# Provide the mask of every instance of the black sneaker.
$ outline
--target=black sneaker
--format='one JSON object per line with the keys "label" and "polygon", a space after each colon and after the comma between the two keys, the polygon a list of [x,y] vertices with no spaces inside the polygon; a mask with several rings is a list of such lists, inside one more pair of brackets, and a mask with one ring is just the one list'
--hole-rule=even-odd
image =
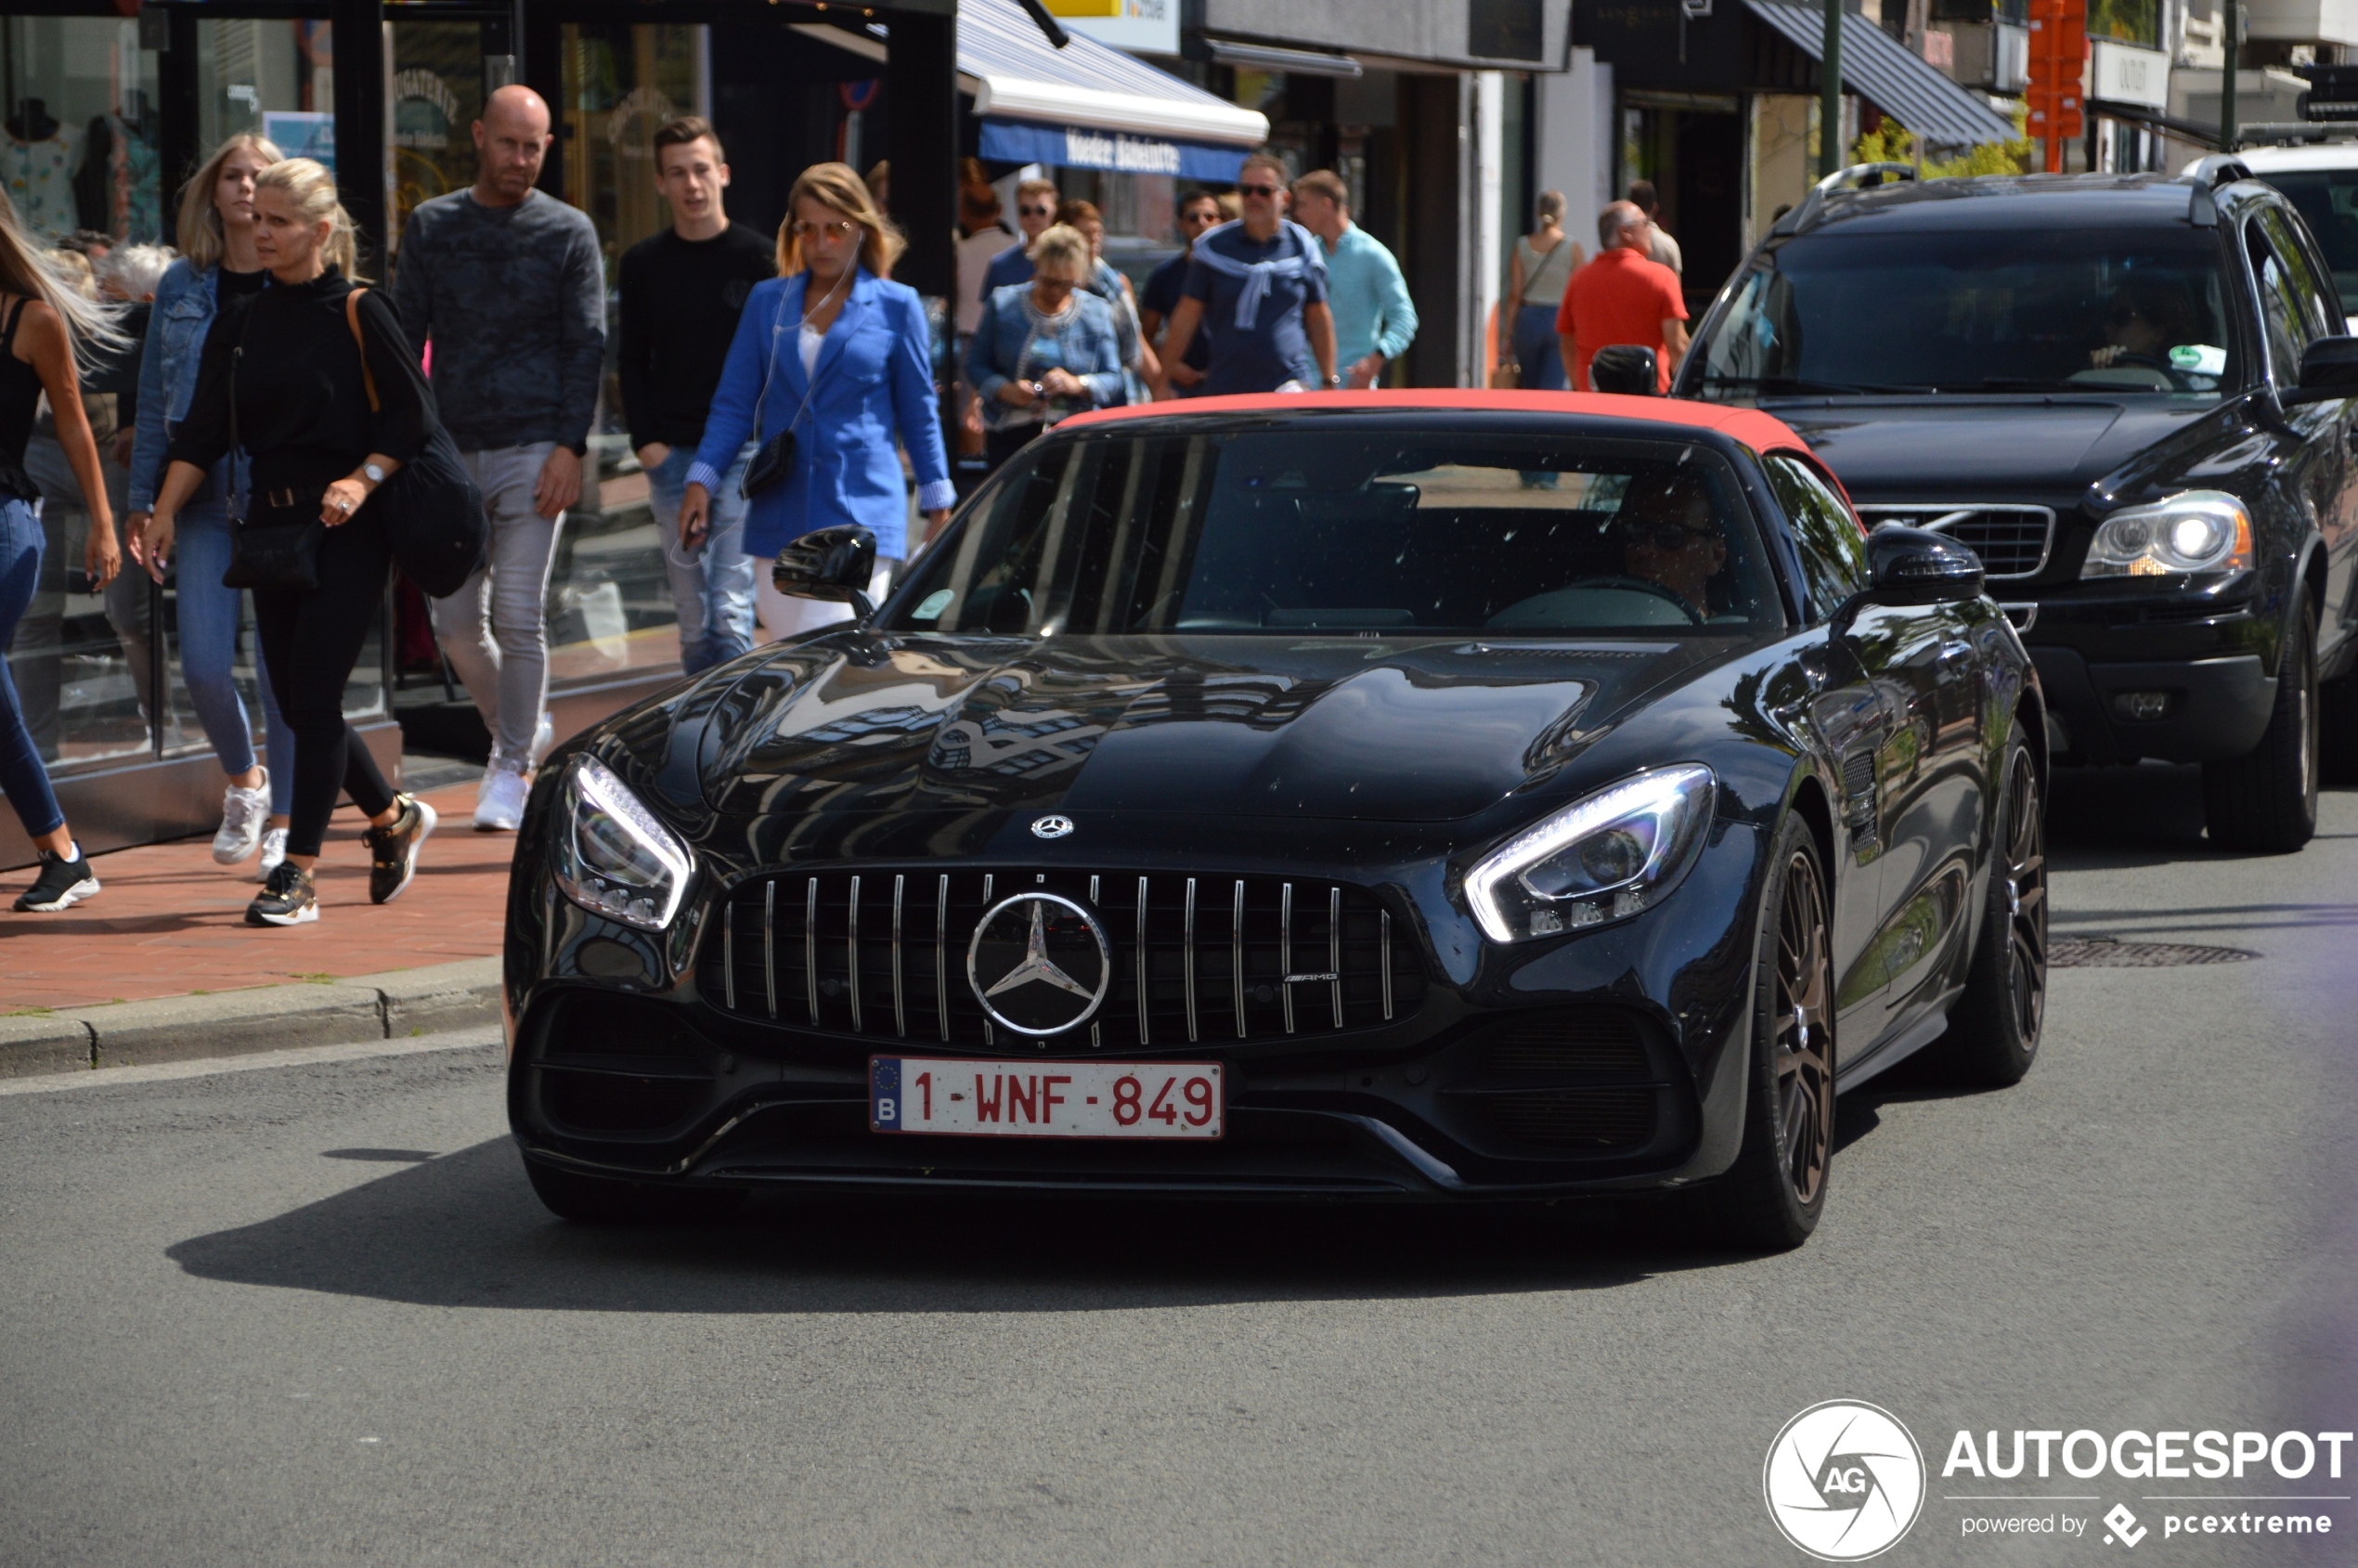
{"label": "black sneaker", "polygon": [[390,826],[369,828],[364,835],[371,854],[370,899],[377,905],[390,902],[408,888],[414,875],[420,849],[437,825],[438,817],[434,808],[413,797],[400,797],[401,814]]}
{"label": "black sneaker", "polygon": [[19,913],[57,913],[100,892],[100,883],[77,844],[72,860],[62,859],[45,850],[37,851],[39,873],[32,887],[15,900],[13,907]]}
{"label": "black sneaker", "polygon": [[250,903],[245,916],[248,925],[285,927],[315,922],[318,919],[318,909],[312,875],[290,862],[283,862],[272,871],[261,893]]}

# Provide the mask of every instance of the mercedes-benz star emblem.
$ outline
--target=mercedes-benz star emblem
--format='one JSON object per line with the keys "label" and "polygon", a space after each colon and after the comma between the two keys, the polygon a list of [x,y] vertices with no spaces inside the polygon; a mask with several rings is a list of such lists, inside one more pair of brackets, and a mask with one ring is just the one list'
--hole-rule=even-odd
{"label": "mercedes-benz star emblem", "polygon": [[967,953],[967,978],[983,1009],[997,1025],[1028,1036],[1049,1036],[1078,1028],[1096,1013],[1108,991],[1111,974],[1111,949],[1098,922],[1083,907],[1055,894],[1033,891],[1008,898],[989,910],[976,927]]}
{"label": "mercedes-benz star emblem", "polygon": [[1035,836],[1044,839],[1056,839],[1070,835],[1074,830],[1074,824],[1069,817],[1059,814],[1052,814],[1037,818],[1031,824],[1030,830]]}

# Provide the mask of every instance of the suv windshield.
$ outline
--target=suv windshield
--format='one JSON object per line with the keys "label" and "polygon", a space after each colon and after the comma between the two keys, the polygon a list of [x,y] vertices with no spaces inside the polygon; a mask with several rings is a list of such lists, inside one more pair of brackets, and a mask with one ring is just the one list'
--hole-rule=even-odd
{"label": "suv windshield", "polygon": [[1097,434],[1038,443],[1010,462],[966,511],[960,526],[919,561],[885,620],[892,629],[1017,634],[1120,633],[1672,634],[1742,632],[1782,625],[1776,591],[1733,471],[1717,454],[1688,444],[1501,434],[1395,433],[1305,420],[1257,429]]}
{"label": "suv windshield", "polygon": [[1700,369],[1690,395],[1726,399],[1762,395],[1907,392],[2028,392],[2087,389],[2211,395],[2237,382],[2226,314],[2220,245],[2212,230],[2070,228],[1844,234],[1839,224],[1764,250],[1742,282],[1727,316],[1693,357]]}
{"label": "suv windshield", "polygon": [[2358,167],[2339,169],[2262,171],[2257,176],[2282,192],[2298,208],[2324,251],[2345,315],[2358,315]]}

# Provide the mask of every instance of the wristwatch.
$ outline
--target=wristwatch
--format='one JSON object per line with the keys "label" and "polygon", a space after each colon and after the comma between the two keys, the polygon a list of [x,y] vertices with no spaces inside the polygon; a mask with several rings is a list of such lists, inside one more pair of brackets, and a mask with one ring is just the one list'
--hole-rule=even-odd
{"label": "wristwatch", "polygon": [[363,463],[360,471],[373,487],[382,486],[389,476],[383,469],[372,461]]}
{"label": "wristwatch", "polygon": [[1339,374],[1330,374],[1326,379],[1327,386],[1330,389],[1341,389],[1344,383],[1344,378]]}

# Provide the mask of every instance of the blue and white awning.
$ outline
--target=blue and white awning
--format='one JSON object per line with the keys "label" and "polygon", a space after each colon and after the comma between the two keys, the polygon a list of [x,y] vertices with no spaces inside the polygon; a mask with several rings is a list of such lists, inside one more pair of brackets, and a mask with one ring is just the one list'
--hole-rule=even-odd
{"label": "blue and white awning", "polygon": [[[1244,154],[1269,136],[1268,120],[1095,40],[1074,33],[1066,48],[1056,49],[1015,0],[960,0],[956,29],[960,86],[973,95],[975,114],[982,121],[981,156],[996,161],[1043,163],[1226,182],[1234,179]],[[796,31],[875,59],[887,57],[887,40],[834,27],[803,23]]]}

